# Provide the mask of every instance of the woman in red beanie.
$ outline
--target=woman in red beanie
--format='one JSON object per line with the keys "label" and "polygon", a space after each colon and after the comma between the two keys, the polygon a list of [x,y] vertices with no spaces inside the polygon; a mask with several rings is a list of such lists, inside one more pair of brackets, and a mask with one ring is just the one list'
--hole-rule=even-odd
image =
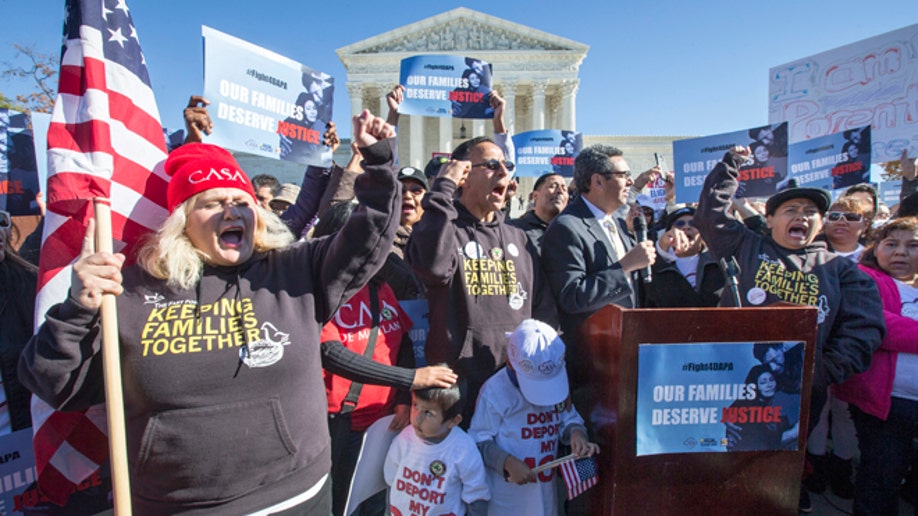
{"label": "woman in red beanie", "polygon": [[19,370],[22,383],[58,410],[78,410],[103,401],[98,311],[103,293],[119,294],[119,324],[133,507],[136,514],[269,514],[273,513],[330,514],[331,507],[329,479],[330,455],[319,337],[322,324],[370,279],[387,258],[399,220],[400,198],[392,165],[394,129],[366,111],[354,119],[354,139],[361,148],[366,172],[357,179],[355,189],[360,205],[340,232],[329,238],[291,244],[293,237],[276,217],[258,206],[250,180],[227,151],[209,144],[187,144],[171,154],[164,165],[171,178],[167,193],[170,216],[139,252],[137,264],[121,270],[125,256],[92,252],[90,234],[75,266],[69,299],[49,310],[46,321],[24,351]]}

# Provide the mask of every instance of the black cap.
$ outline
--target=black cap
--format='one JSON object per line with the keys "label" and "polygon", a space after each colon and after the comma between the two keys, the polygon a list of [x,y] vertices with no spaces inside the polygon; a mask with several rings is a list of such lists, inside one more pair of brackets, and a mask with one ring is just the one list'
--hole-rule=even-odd
{"label": "black cap", "polygon": [[696,211],[695,207],[687,206],[683,205],[678,207],[672,211],[666,214],[666,230],[671,229],[676,220],[683,216],[688,215],[694,215]]}
{"label": "black cap", "polygon": [[438,156],[431,159],[426,165],[424,171],[424,175],[428,178],[436,177],[439,173],[442,165],[449,161],[449,158],[446,156]]}
{"label": "black cap", "polygon": [[422,184],[425,190],[430,190],[426,175],[419,169],[407,165],[399,170],[397,178],[399,181],[406,180],[414,180]]}
{"label": "black cap", "polygon": [[816,205],[820,213],[824,215],[828,209],[831,199],[829,192],[820,188],[802,187],[798,187],[795,179],[788,180],[788,186],[784,189],[771,196],[766,202],[766,215],[773,215],[778,207],[787,201],[798,198],[804,198],[812,200]]}

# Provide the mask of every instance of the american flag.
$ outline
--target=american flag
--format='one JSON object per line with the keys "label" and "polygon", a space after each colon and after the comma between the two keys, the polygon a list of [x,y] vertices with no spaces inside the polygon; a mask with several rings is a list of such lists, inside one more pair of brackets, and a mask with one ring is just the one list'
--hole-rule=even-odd
{"label": "american flag", "polygon": [[588,457],[567,461],[560,465],[561,475],[564,481],[567,492],[567,499],[571,500],[578,496],[591,487],[597,484],[598,480],[598,468],[594,457]]}
{"label": "american flag", "polygon": [[[160,224],[167,214],[165,199],[167,180],[160,163],[166,158],[165,141],[143,54],[126,0],[67,0],[58,94],[48,135],[48,204],[41,255],[36,313],[39,324],[49,306],[67,299],[72,264],[80,254],[85,227],[92,214],[93,197],[111,198],[114,249],[130,256],[137,239]],[[34,396],[32,406],[35,454],[39,488],[53,502],[63,505],[76,486],[109,458],[104,406],[94,407],[85,412],[59,413]]]}

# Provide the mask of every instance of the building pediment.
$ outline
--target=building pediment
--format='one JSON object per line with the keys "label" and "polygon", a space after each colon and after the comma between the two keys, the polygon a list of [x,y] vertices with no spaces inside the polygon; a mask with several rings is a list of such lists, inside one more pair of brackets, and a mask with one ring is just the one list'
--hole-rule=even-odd
{"label": "building pediment", "polygon": [[498,52],[553,51],[584,55],[590,47],[577,42],[466,8],[458,8],[453,10],[428,18],[338,49],[337,54],[343,59],[348,56],[394,53],[441,53],[494,51]]}

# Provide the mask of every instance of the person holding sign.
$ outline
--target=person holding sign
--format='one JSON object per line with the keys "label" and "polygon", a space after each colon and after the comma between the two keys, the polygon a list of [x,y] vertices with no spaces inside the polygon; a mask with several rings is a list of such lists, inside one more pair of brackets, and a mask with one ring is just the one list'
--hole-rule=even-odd
{"label": "person holding sign", "polygon": [[[766,203],[766,223],[770,232],[766,236],[751,230],[729,214],[733,197],[738,187],[738,170],[752,151],[746,147],[735,147],[726,153],[705,180],[694,222],[714,256],[721,258],[735,257],[741,272],[737,278],[742,302],[747,306],[766,306],[782,301],[816,307],[818,325],[809,424],[808,433],[816,423],[826,400],[828,385],[841,382],[868,369],[873,352],[879,345],[886,332],[879,295],[875,284],[849,260],[831,253],[824,242],[815,241],[823,226],[823,217],[829,206],[830,197],[827,191],[817,188],[791,187],[771,196]],[[731,296],[723,296],[721,304],[727,306],[734,304]]]}
{"label": "person holding sign", "polygon": [[75,264],[69,299],[49,309],[45,322],[24,350],[18,371],[23,384],[57,410],[77,410],[103,401],[99,309],[103,293],[119,295],[119,323],[133,507],[138,514],[225,514],[293,512],[307,514],[330,514],[331,505],[329,440],[319,338],[322,325],[374,275],[389,253],[398,219],[398,188],[393,167],[395,130],[367,111],[354,118],[354,140],[360,146],[366,172],[357,179],[356,190],[360,205],[336,236],[292,245],[293,237],[278,217],[258,206],[251,182],[228,151],[209,144],[185,144],[168,156],[164,168],[171,177],[166,194],[170,217],[140,250],[137,263],[122,270],[124,255],[93,252],[93,222],[89,223],[82,254]]}

